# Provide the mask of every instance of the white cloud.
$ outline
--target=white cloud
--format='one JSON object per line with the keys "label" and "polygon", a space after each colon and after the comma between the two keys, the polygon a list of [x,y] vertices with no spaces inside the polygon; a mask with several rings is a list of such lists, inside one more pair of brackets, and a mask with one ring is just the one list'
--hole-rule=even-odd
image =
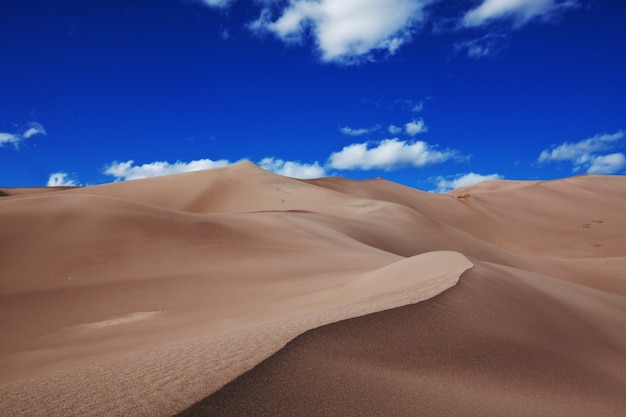
{"label": "white cloud", "polygon": [[607,154],[609,155],[597,156],[593,157],[589,166],[587,172],[591,174],[612,174],[617,172],[626,167],[626,157],[621,153]]}
{"label": "white cloud", "polygon": [[403,129],[400,127],[394,125],[390,125],[388,128],[389,133],[393,134],[394,135],[398,135],[398,134],[402,133]]}
{"label": "white cloud", "polygon": [[[188,162],[178,161],[174,163],[170,163],[165,161],[158,161],[140,165],[136,165],[133,160],[122,162],[116,161],[104,167],[104,174],[112,176],[117,180],[125,181],[194,171],[224,167],[234,163],[226,159],[218,160],[202,159]],[[296,178],[315,178],[322,177],[326,175],[325,169],[317,162],[309,164],[292,161],[287,161],[271,157],[266,157],[256,164],[262,168],[280,175]]]}
{"label": "white cloud", "polygon": [[441,193],[453,190],[462,187],[476,184],[486,180],[496,180],[503,179],[503,176],[498,174],[482,175],[471,172],[466,174],[461,174],[454,176],[445,177],[441,176],[431,179],[431,182],[435,182],[437,187],[433,192]]}
{"label": "white cloud", "polygon": [[[446,3],[441,0],[252,0],[258,11],[258,17],[247,25],[248,29],[257,34],[271,34],[286,43],[300,43],[311,40],[316,46],[322,61],[352,64],[375,60],[375,52],[393,54],[413,37],[417,31],[428,19],[432,25],[434,32],[457,32],[461,29],[470,29],[503,21],[515,30],[531,21],[548,21],[568,10],[579,7],[583,4],[584,0],[474,0],[456,3],[468,4],[459,16],[456,11],[454,18],[430,5]],[[466,51],[469,57],[479,58],[500,53],[506,48],[505,37],[489,34],[481,38],[453,43],[453,49]],[[236,0],[192,0],[215,9],[228,9]],[[413,108],[414,113],[422,110],[423,102]],[[225,39],[229,38],[228,31],[224,30],[219,33]]]}
{"label": "white cloud", "polygon": [[116,161],[104,167],[104,174],[112,176],[119,180],[133,180],[172,174],[209,169],[222,167],[232,164],[227,160],[219,160],[215,161],[208,159],[201,159],[188,162],[183,162],[179,161],[172,163],[160,161],[139,165],[135,165],[133,160],[122,162]]}
{"label": "white cloud", "polygon": [[427,127],[424,122],[423,119],[415,120],[414,120],[405,124],[405,133],[411,136],[414,136],[418,134],[427,132],[428,131],[428,127]]}
{"label": "white cloud", "polygon": [[414,112],[418,113],[423,111],[426,99],[415,104],[411,110],[413,112]]}
{"label": "white cloud", "polygon": [[47,184],[48,187],[63,186],[78,186],[77,182],[69,177],[67,173],[61,172],[50,174]]}
{"label": "white cloud", "polygon": [[418,101],[410,99],[396,99],[394,103],[399,104],[403,107],[410,109],[413,112],[417,113],[422,112],[426,103],[431,97],[426,97],[426,98],[420,101]]}
{"label": "white cloud", "polygon": [[438,151],[428,144],[421,141],[413,142],[401,141],[397,139],[385,139],[370,149],[369,143],[360,143],[348,145],[338,152],[331,154],[328,163],[332,168],[345,170],[356,169],[366,170],[373,169],[380,169],[389,170],[406,166],[421,167],[432,164],[441,163],[453,158],[458,158],[458,153],[450,150]]}
{"label": "white cloud", "polygon": [[561,162],[567,161],[572,163],[573,171],[577,172],[584,169],[589,173],[615,173],[624,166],[620,162],[623,155],[619,153],[615,153],[608,155],[600,154],[609,150],[620,140],[624,137],[624,132],[621,130],[612,134],[599,134],[587,139],[573,143],[566,142],[560,145],[542,151],[538,159],[538,163],[545,163],[554,161]]}
{"label": "white cloud", "polygon": [[41,124],[35,122],[31,122],[28,129],[22,133],[12,133],[0,132],[0,147],[4,147],[6,145],[13,145],[17,149],[22,141],[36,135],[46,135],[46,131]]}
{"label": "white cloud", "polygon": [[0,132],[0,147],[4,147],[4,146],[9,144],[14,146],[16,149],[23,138],[19,135],[8,133]]}
{"label": "white cloud", "polygon": [[281,159],[272,158],[268,157],[261,160],[258,165],[262,168],[280,175],[295,178],[305,179],[312,178],[318,178],[326,176],[326,170],[317,162],[309,164],[291,161],[285,161]]}
{"label": "white cloud", "polygon": [[221,8],[225,8],[229,6],[235,0],[201,0],[202,3],[210,7]]}
{"label": "white cloud", "polygon": [[266,7],[262,9],[260,14],[258,18],[247,25],[248,29],[254,33],[260,34],[264,34],[269,30],[268,27],[272,22],[272,13],[269,7]]}
{"label": "white cloud", "polygon": [[381,126],[377,125],[369,128],[358,128],[344,127],[340,128],[340,132],[345,135],[354,136],[359,136],[374,132],[375,131],[379,130]]}
{"label": "white cloud", "polygon": [[311,33],[314,38],[321,53],[322,60],[327,61],[352,62],[368,56],[373,50],[382,50],[392,54],[411,37],[411,31],[415,24],[423,20],[423,8],[433,0],[290,0],[288,6],[281,10],[278,17],[274,19],[269,8],[264,8],[259,18],[250,25],[251,29],[258,31],[264,30],[272,33],[282,40],[288,42],[300,40],[305,33]]}
{"label": "white cloud", "polygon": [[422,118],[418,120],[413,120],[405,124],[404,128],[399,126],[393,125],[389,125],[387,131],[393,135],[398,135],[404,133],[411,136],[415,136],[418,134],[427,132],[428,128]]}
{"label": "white cloud", "polygon": [[583,162],[591,153],[609,149],[611,143],[616,141],[624,137],[624,131],[619,131],[612,134],[599,134],[587,139],[574,143],[570,143],[566,142],[549,150],[542,151],[539,158],[539,162],[554,161],[563,161],[567,160]]}
{"label": "white cloud", "polygon": [[467,12],[463,18],[463,26],[470,27],[480,26],[492,22],[493,20],[505,18],[513,20],[515,26],[520,26],[536,18],[545,18],[557,11],[568,8],[574,7],[578,4],[576,0],[484,0],[479,6]]}
{"label": "white cloud", "polygon": [[45,135],[47,134],[45,130],[41,124],[34,122],[33,122],[29,124],[29,128],[23,133],[22,138],[27,139],[35,135],[42,134],[40,135]]}
{"label": "white cloud", "polygon": [[501,55],[507,48],[507,35],[502,33],[489,33],[481,37],[471,40],[455,42],[454,47],[457,51],[465,51],[470,58],[479,59]]}

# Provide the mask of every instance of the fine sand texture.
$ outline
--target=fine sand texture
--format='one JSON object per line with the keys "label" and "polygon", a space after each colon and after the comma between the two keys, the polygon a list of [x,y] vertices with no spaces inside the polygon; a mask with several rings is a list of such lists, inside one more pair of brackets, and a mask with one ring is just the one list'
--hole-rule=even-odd
{"label": "fine sand texture", "polygon": [[589,175],[551,181],[489,181],[441,195],[426,193],[381,179],[358,181],[336,178],[300,180],[275,175],[247,162],[224,168],[87,187],[0,189],[0,416],[625,416],[626,404],[626,177]]}

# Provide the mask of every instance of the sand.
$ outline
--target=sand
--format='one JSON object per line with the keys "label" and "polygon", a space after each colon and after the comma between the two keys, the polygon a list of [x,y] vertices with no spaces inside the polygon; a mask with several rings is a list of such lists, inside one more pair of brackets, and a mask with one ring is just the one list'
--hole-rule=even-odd
{"label": "sand", "polygon": [[0,189],[0,408],[6,416],[205,416],[368,416],[490,416],[626,416],[626,177],[587,175],[552,181],[489,181],[441,195],[426,193],[381,179],[358,181],[336,178],[300,180],[275,175],[246,162],[225,168],[87,187]]}

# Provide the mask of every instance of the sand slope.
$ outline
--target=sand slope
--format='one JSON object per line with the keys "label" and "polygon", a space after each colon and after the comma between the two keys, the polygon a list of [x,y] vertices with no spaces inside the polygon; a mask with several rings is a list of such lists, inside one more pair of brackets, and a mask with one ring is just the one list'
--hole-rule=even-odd
{"label": "sand slope", "polygon": [[281,351],[212,396],[183,412],[178,416],[270,416],[325,415],[358,416],[371,415],[414,416],[622,416],[626,407],[626,364],[623,360],[626,334],[615,331],[626,326],[626,307],[622,297],[491,264],[479,264],[463,276],[456,287],[428,301],[330,325],[308,332],[292,341]]}
{"label": "sand slope", "polygon": [[0,187],[0,197],[20,195],[36,194],[41,193],[46,193],[50,192],[67,190],[72,189],[78,187],[70,186],[57,186],[53,187],[34,187],[14,188]]}
{"label": "sand slope", "polygon": [[1,189],[0,215],[0,407],[5,415],[286,415],[623,415],[626,405],[619,394],[625,391],[626,323],[626,184],[625,177],[585,176],[547,182],[488,182],[444,195],[429,194],[383,180],[353,181],[333,177],[306,181],[277,176],[246,162],[226,168],[82,188],[21,190]]}

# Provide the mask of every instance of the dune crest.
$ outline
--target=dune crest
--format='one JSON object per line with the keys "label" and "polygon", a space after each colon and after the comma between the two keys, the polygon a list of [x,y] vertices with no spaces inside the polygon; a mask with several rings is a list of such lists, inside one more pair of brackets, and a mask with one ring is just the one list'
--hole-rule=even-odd
{"label": "dune crest", "polygon": [[[621,360],[626,354],[622,317],[626,317],[626,217],[625,177],[584,176],[552,181],[498,181],[482,183],[440,196],[379,179],[362,181],[333,178],[301,180],[274,175],[247,162],[224,168],[79,188],[18,190],[0,189],[0,243],[0,407],[5,415],[198,415],[275,415],[413,415],[425,403],[422,415],[575,415],[597,409],[605,416],[619,416],[624,409],[618,393],[626,389]],[[497,360],[492,366],[484,352],[491,352]],[[531,364],[544,364],[549,376]],[[561,389],[551,375],[561,375]],[[362,402],[363,392],[375,392]],[[538,399],[525,406],[526,398]]]}

